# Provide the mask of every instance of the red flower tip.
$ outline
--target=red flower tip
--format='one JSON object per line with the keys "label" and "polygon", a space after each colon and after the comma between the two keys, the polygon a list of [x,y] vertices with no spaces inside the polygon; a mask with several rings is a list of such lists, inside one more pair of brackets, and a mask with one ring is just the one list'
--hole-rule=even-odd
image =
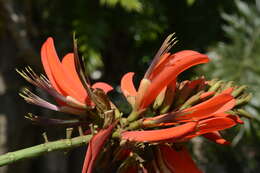
{"label": "red flower tip", "polygon": [[102,82],[98,82],[94,84],[93,83],[92,88],[97,88],[101,89],[106,93],[107,93],[113,90],[113,87],[106,83]]}
{"label": "red flower tip", "polygon": [[200,96],[201,101],[202,100],[206,98],[214,95],[216,93],[214,91],[210,91],[208,92],[202,93]]}
{"label": "red flower tip", "polygon": [[74,62],[74,54],[71,53],[66,55],[61,63],[57,55],[54,45],[53,39],[50,36],[45,43],[43,45],[41,51],[41,57],[44,68],[45,71],[53,87],[61,94],[65,96],[70,96],[82,103],[85,104],[87,97],[87,93],[82,85],[78,76],[76,70]]}
{"label": "red flower tip", "polygon": [[214,131],[214,132],[207,133],[202,136],[218,144],[225,145],[229,145],[230,143],[230,142],[221,137],[220,133],[218,131]]}
{"label": "red flower tip", "polygon": [[137,92],[133,83],[133,79],[134,73],[132,72],[130,72],[126,74],[122,77],[121,82],[121,90],[123,93],[125,97],[132,96],[136,96],[137,94]]}
{"label": "red flower tip", "polygon": [[190,123],[185,123],[185,124],[174,127],[164,129],[156,130],[135,131],[128,131],[124,132],[121,134],[122,138],[123,139],[131,141],[142,142],[157,142],[169,140],[173,141],[183,137],[195,131],[197,124],[197,122],[188,122]]}
{"label": "red flower tip", "polygon": [[[77,72],[75,65],[75,58],[73,53],[69,53],[65,55],[61,62],[58,57],[55,49],[54,44],[53,38],[49,37],[42,46],[41,51],[41,58],[44,69],[49,79],[51,84],[56,91],[67,98],[71,98],[76,104],[78,103],[82,108],[82,105],[90,105],[91,103],[90,99],[88,96],[87,92],[83,86]],[[99,82],[91,86],[94,88],[100,88],[106,93],[114,89],[109,85],[105,83]],[[57,98],[58,103],[64,105],[68,100],[60,100],[60,98]]]}
{"label": "red flower tip", "polygon": [[152,69],[151,73],[145,77],[151,81],[151,85],[147,88],[146,92],[144,93],[139,106],[141,110],[142,109],[146,107],[151,103],[154,101],[154,100],[164,87],[168,86],[173,80],[176,80],[177,76],[182,72],[193,66],[204,63],[208,63],[209,59],[207,55],[201,54],[197,52],[189,50],[185,50],[168,56],[163,57],[162,61]]}
{"label": "red flower tip", "polygon": [[194,119],[198,120],[207,118],[214,115],[215,114],[222,113],[226,111],[231,110],[235,105],[235,99],[230,94],[222,93],[206,101],[192,107],[179,112],[176,115],[173,119],[176,121],[184,122],[194,120]]}

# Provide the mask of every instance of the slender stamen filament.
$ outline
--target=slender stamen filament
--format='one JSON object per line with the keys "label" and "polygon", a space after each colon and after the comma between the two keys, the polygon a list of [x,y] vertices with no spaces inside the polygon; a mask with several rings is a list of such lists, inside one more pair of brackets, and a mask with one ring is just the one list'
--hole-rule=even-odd
{"label": "slender stamen filament", "polygon": [[58,106],[57,106],[46,101],[33,93],[28,89],[27,88],[23,90],[22,93],[18,94],[23,98],[24,98],[25,101],[31,104],[33,104],[49,109],[56,111],[60,111],[59,110]]}
{"label": "slender stamen filament", "polygon": [[77,109],[72,107],[66,106],[58,106],[51,103],[41,98],[35,94],[33,93],[28,89],[24,89],[19,95],[27,102],[31,104],[33,104],[52,110],[62,112],[74,114],[79,115],[86,115],[86,111],[82,109]]}

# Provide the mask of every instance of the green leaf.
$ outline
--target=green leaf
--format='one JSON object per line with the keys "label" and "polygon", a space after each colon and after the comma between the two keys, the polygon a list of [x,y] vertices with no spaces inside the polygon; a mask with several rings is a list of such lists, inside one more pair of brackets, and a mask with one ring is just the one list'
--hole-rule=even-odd
{"label": "green leaf", "polygon": [[187,2],[188,6],[192,6],[195,2],[197,0],[187,0]]}
{"label": "green leaf", "polygon": [[141,12],[142,10],[142,5],[139,0],[120,0],[121,6],[125,8],[126,10],[130,11],[134,11]]}

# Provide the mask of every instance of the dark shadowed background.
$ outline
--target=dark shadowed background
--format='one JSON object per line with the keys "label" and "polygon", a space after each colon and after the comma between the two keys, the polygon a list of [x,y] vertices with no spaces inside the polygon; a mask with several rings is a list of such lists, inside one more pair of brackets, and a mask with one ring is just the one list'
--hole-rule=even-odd
{"label": "dark shadowed background", "polygon": [[[181,77],[186,79],[198,74],[203,74],[209,79],[217,77],[226,80],[232,80],[240,84],[246,84],[254,94],[254,98],[246,109],[255,116],[253,121],[245,120],[245,125],[231,130],[231,135],[225,136],[232,141],[231,146],[220,146],[198,138],[192,141],[194,157],[202,169],[210,173],[218,172],[257,173],[260,169],[260,125],[259,121],[260,103],[260,7],[260,0],[163,0],[130,0],[77,0],[73,1],[63,0],[0,0],[0,154],[43,143],[42,133],[46,131],[50,140],[57,140],[65,137],[65,129],[61,128],[57,129],[38,127],[25,120],[24,116],[29,112],[39,115],[60,114],[27,104],[17,94],[23,87],[27,86],[42,96],[48,97],[43,93],[27,83],[15,72],[15,68],[22,68],[29,65],[38,72],[44,72],[40,60],[40,47],[49,35],[54,37],[57,50],[60,58],[72,50],[72,36],[74,31],[79,41],[79,51],[85,59],[91,79],[95,81],[103,80],[117,87],[123,74],[129,71],[134,71],[141,77],[147,68],[150,61],[164,39],[168,34],[175,32],[179,42],[173,49],[173,52],[184,49],[191,49],[206,53],[212,58],[212,62],[203,67],[195,68],[184,73]],[[15,172],[24,173],[36,172],[43,173],[59,173],[80,172],[86,147],[81,147],[65,154],[61,152],[51,153],[40,157],[19,162],[0,168],[0,173],[11,173]],[[119,99],[114,92],[113,98]]]}

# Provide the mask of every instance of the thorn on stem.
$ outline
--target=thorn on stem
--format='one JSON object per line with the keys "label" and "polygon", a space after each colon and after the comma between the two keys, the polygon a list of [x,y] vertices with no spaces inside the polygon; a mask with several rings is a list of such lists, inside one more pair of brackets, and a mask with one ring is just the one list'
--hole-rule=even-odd
{"label": "thorn on stem", "polygon": [[80,136],[83,136],[84,135],[83,130],[81,126],[78,126],[78,131]]}
{"label": "thorn on stem", "polygon": [[72,134],[73,130],[73,128],[66,128],[66,139],[71,139]]}
{"label": "thorn on stem", "polygon": [[44,142],[47,143],[49,142],[47,135],[47,133],[45,131],[42,135],[44,139]]}

